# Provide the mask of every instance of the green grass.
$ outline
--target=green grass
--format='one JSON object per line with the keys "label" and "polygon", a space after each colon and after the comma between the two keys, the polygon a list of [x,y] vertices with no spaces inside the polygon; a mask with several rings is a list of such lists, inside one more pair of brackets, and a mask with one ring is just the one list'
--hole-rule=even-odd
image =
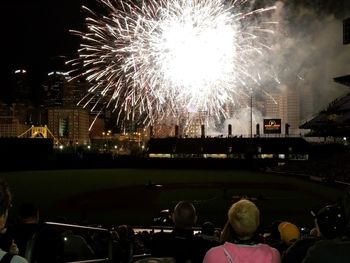
{"label": "green grass", "polygon": [[[99,170],[64,170],[42,171],[6,172],[0,174],[10,184],[14,197],[14,209],[10,211],[10,216],[14,218],[21,203],[27,201],[36,203],[40,209],[42,219],[53,220],[63,216],[67,218],[69,222],[80,222],[85,219],[90,223],[115,224],[151,225],[153,219],[161,209],[173,208],[178,200],[190,200],[195,203],[199,217],[198,225],[207,220],[212,220],[219,228],[223,225],[226,219],[227,210],[231,203],[236,200],[236,196],[245,195],[259,198],[255,201],[261,210],[262,223],[266,225],[277,219],[292,221],[300,225],[309,225],[313,223],[309,210],[334,201],[343,194],[341,190],[305,180],[280,175],[255,172],[232,170],[198,170],[116,169],[101,169]],[[164,187],[151,189],[145,186],[150,181],[163,185]]]}

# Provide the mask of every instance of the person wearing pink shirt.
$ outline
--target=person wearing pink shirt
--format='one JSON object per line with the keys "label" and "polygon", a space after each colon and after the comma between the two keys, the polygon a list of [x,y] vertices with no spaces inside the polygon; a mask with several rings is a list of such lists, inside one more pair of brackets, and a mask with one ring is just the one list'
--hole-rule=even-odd
{"label": "person wearing pink shirt", "polygon": [[280,255],[278,251],[268,245],[257,242],[256,235],[257,230],[260,223],[260,214],[259,210],[254,203],[246,199],[242,199],[231,206],[228,212],[228,221],[223,230],[222,237],[223,245],[212,248],[207,252],[202,263],[280,263],[281,261]]}

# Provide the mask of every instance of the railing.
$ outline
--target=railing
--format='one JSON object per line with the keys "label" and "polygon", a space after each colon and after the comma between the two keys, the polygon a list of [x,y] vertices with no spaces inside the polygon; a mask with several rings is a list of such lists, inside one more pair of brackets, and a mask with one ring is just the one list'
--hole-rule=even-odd
{"label": "railing", "polygon": [[[43,253],[48,252],[42,249],[43,242],[51,243],[45,239],[48,236],[42,235],[42,229],[49,229],[50,234],[54,233],[56,240],[59,240],[59,247],[61,246],[63,250],[57,249],[58,250],[53,249],[54,253],[58,251],[57,255],[48,255],[54,259],[59,259],[59,262],[72,263],[82,263],[113,262],[113,241],[112,236],[109,230],[104,228],[61,223],[51,222],[45,222],[43,225],[27,244],[25,256],[29,263],[42,263],[50,259],[42,260]],[[100,238],[93,241],[91,237],[96,234]],[[57,244],[45,244],[45,247],[54,246]],[[99,246],[99,253],[97,253],[97,246]],[[101,244],[103,248],[101,250]]]}

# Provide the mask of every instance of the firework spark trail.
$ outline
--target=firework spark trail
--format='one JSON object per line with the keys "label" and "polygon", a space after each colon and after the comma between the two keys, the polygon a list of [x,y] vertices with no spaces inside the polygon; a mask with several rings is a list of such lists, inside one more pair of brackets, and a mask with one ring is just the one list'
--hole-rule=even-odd
{"label": "firework spark trail", "polygon": [[[69,62],[76,69],[71,72],[76,77],[84,76],[92,85],[86,97],[88,101],[84,106],[88,105],[96,95],[98,103],[103,97],[103,107],[110,106],[118,113],[118,119],[135,119],[147,125],[171,116],[177,116],[190,111],[204,111],[217,118],[227,115],[226,105],[234,104],[251,91],[253,85],[258,87],[264,72],[259,72],[264,54],[271,48],[263,39],[274,31],[267,26],[274,23],[263,19],[261,14],[274,10],[274,6],[243,12],[241,7],[247,0],[226,1],[222,0],[156,0],[142,1],[139,5],[130,0],[98,0],[108,12],[105,16],[97,14],[85,7],[89,15],[86,20],[87,32],[76,32],[82,39],[79,57]],[[77,68],[80,63],[83,69],[81,74]]]}

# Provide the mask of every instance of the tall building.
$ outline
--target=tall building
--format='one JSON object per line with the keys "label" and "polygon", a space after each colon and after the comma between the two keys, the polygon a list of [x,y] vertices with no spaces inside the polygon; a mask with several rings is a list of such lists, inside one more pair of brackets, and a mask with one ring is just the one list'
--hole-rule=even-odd
{"label": "tall building", "polygon": [[204,124],[204,127],[208,127],[208,121],[210,116],[209,115],[207,111],[199,111],[197,112],[188,112],[187,114],[187,118],[185,126],[183,128],[183,135],[189,137],[199,137],[203,135],[205,135],[205,130],[201,130]]}
{"label": "tall building", "polygon": [[315,97],[312,91],[311,85],[309,84],[305,84],[304,86],[300,87],[299,86],[300,100],[300,117],[301,123],[311,118],[315,115]]}
{"label": "tall building", "polygon": [[[282,121],[282,125],[287,123],[290,125],[289,132],[292,134],[299,134],[300,116],[300,98],[298,90],[294,87],[282,86],[279,91],[271,93],[270,94],[271,97],[266,100],[265,110],[265,114],[264,114],[266,118],[280,118]],[[282,128],[282,134],[284,132]]]}
{"label": "tall building", "polygon": [[0,137],[16,137],[25,132],[30,126],[26,124],[18,118],[16,116],[16,110],[13,106],[5,104],[0,102]]}
{"label": "tall building", "polygon": [[68,76],[65,73],[57,71],[53,71],[53,72],[48,73],[46,80],[44,82],[43,86],[45,95],[44,96],[44,102],[46,107],[50,107],[61,106],[63,105],[63,89],[65,84],[68,80]]}
{"label": "tall building", "polygon": [[48,127],[51,132],[55,138],[59,140],[60,143],[65,145],[88,144],[89,142],[89,115],[88,111],[79,107],[64,108],[62,107],[53,107],[48,109]]}
{"label": "tall building", "polygon": [[43,85],[45,96],[45,106],[49,107],[62,106],[75,106],[78,102],[84,95],[87,90],[87,84],[79,80],[75,80],[71,81],[69,76],[67,73],[59,71],[51,71],[48,75]]}
{"label": "tall building", "polygon": [[12,102],[14,103],[21,104],[32,104],[30,98],[31,92],[31,88],[29,82],[28,74],[26,70],[24,69],[17,69],[19,70],[15,70],[14,75],[13,98]]}
{"label": "tall building", "polygon": [[40,101],[38,95],[34,90],[31,84],[30,77],[28,73],[25,69],[19,69],[14,71],[13,77],[12,98],[9,102],[13,115],[17,118],[19,122],[28,125],[37,125],[41,124],[42,109],[35,104]]}
{"label": "tall building", "polygon": [[87,89],[87,84],[78,80],[71,81],[70,77],[67,73],[60,71],[53,71],[49,73],[43,85],[45,94],[45,106],[47,109],[47,126],[54,136],[55,138],[59,140],[61,144],[68,145],[85,144],[89,143],[89,133],[90,117],[88,111],[77,105],[78,101],[83,97]]}

